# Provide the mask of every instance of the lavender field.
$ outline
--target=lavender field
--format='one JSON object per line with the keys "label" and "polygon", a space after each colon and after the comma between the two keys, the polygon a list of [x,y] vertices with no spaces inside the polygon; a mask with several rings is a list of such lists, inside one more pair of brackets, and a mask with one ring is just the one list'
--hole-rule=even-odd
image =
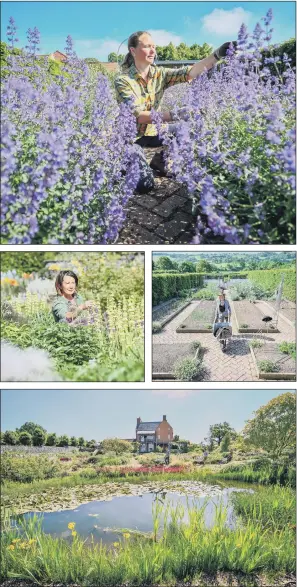
{"label": "lavender field", "polygon": [[[112,80],[102,73],[95,74],[83,60],[76,57],[70,36],[66,42],[67,62],[57,71],[47,58],[38,57],[39,33],[36,28],[28,31],[28,47],[17,55],[13,53],[16,42],[16,23],[10,18],[8,33],[10,51],[2,81],[2,244],[95,244],[114,243],[125,222],[127,204],[135,192],[139,176],[138,154],[135,148],[136,124],[130,105],[116,105]],[[178,120],[175,135],[169,134],[167,125],[161,125],[158,113],[152,113],[159,132],[165,143],[168,168],[175,178],[186,187],[196,210],[193,220],[196,228],[195,243],[218,241],[233,244],[293,244],[295,240],[295,72],[286,53],[280,58],[272,47],[272,10],[267,14],[250,34],[243,24],[239,31],[236,51],[230,46],[228,58],[184,88],[173,88],[165,99],[173,111],[183,107],[183,118]]]}

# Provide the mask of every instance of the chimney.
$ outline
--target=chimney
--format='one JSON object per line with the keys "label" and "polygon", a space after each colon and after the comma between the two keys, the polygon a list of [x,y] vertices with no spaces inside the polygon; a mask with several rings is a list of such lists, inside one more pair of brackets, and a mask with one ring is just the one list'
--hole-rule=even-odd
{"label": "chimney", "polygon": [[141,417],[138,417],[137,420],[137,429],[140,424],[141,422]]}
{"label": "chimney", "polygon": [[163,415],[163,421],[166,421],[166,415]]}

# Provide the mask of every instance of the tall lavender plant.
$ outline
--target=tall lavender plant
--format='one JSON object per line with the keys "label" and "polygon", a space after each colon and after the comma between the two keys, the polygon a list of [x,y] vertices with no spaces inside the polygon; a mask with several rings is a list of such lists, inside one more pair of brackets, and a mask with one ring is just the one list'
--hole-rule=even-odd
{"label": "tall lavender plant", "polygon": [[[101,74],[94,78],[83,60],[78,59],[74,51],[71,36],[67,37],[66,46],[67,62],[58,75],[51,75],[45,66],[46,62],[37,58],[40,33],[35,29],[29,29],[27,51],[21,55],[10,57],[9,73],[2,85],[2,204],[1,217],[3,242],[18,244],[41,243],[106,243],[114,241],[125,219],[125,205],[134,192],[139,176],[139,167],[133,144],[136,134],[136,121],[128,104],[118,107],[111,90],[107,77]],[[12,44],[15,39],[15,23],[10,21],[9,32]]]}
{"label": "tall lavender plant", "polygon": [[[258,23],[250,36],[245,25],[240,28],[236,53],[231,46],[224,64],[220,64],[194,81],[183,95],[182,101],[178,96],[178,104],[187,109],[188,118],[179,122],[175,136],[170,135],[166,127],[160,125],[160,132],[167,147],[167,160],[169,166],[179,181],[187,185],[197,211],[197,228],[195,242],[224,242],[232,244],[249,243],[295,243],[295,73],[286,54],[281,61],[268,46],[273,31],[271,27],[272,9],[264,18],[264,28]],[[263,68],[261,49],[270,50],[271,57],[266,57]],[[158,125],[158,113],[154,119]]]}

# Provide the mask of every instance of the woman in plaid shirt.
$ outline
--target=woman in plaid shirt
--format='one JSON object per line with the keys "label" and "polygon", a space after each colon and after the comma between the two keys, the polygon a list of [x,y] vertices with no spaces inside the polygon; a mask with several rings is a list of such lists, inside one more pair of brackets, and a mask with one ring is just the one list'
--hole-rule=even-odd
{"label": "woman in plaid shirt", "polygon": [[[219,60],[226,56],[230,42],[225,43],[221,46],[208,57],[192,65],[174,69],[156,66],[154,62],[156,51],[155,45],[150,34],[145,31],[139,31],[132,34],[128,40],[128,53],[122,66],[122,73],[115,79],[115,86],[118,102],[127,102],[134,98],[134,113],[137,119],[137,135],[136,144],[142,147],[157,147],[162,145],[162,141],[158,136],[156,126],[152,123],[150,109],[157,110],[166,89],[174,84],[189,82],[197,77],[206,70],[211,69]],[[140,150],[141,178],[136,190],[142,193],[146,193],[154,187],[153,175],[145,160],[144,154]],[[164,161],[161,153],[157,153],[153,158],[150,164],[151,169],[156,169],[165,175]],[[161,114],[164,123],[172,124],[171,130],[174,131],[174,115],[170,112],[165,112]],[[182,117],[184,113],[180,108],[178,118]],[[236,42],[232,42],[235,47]]]}

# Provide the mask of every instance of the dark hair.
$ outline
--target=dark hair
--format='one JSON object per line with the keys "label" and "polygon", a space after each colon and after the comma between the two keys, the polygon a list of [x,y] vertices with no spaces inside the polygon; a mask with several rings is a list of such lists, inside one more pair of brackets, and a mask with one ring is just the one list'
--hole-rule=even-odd
{"label": "dark hair", "polygon": [[134,59],[133,56],[130,51],[130,48],[136,48],[139,42],[139,38],[144,34],[151,34],[147,31],[137,31],[130,35],[128,39],[128,52],[122,64],[122,68],[125,69],[129,69],[130,66],[134,63]]}
{"label": "dark hair", "polygon": [[65,276],[69,276],[73,278],[75,280],[76,286],[77,288],[78,284],[78,278],[76,274],[73,271],[69,270],[63,270],[58,273],[58,274],[55,281],[55,287],[58,294],[61,295],[62,289],[62,284]]}

